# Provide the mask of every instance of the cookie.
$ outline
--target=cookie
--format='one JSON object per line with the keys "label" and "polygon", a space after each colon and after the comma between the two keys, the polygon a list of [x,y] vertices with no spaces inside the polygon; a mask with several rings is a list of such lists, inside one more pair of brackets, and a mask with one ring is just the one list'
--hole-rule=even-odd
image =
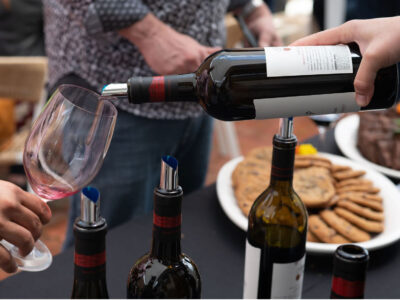
{"label": "cookie", "polygon": [[359,229],[348,222],[344,219],[340,217],[334,212],[330,210],[323,210],[320,214],[321,218],[336,231],[342,235],[346,238],[353,242],[361,242],[366,241],[371,239],[370,235],[366,232]]}
{"label": "cookie", "polygon": [[382,197],[378,196],[379,195],[365,194],[361,194],[361,197],[368,200],[380,202],[382,203],[383,201]]}
{"label": "cookie", "polygon": [[297,155],[296,158],[298,160],[307,160],[316,161],[325,162],[327,164],[332,165],[331,161],[329,159],[313,154],[308,154],[304,155]]}
{"label": "cookie", "polygon": [[320,243],[321,241],[309,230],[308,229],[307,236],[307,241],[312,242]]}
{"label": "cookie", "polygon": [[382,203],[374,200],[370,200],[367,198],[363,196],[369,194],[361,194],[349,193],[339,194],[339,199],[342,200],[348,200],[354,202],[358,204],[372,209],[381,212],[383,211],[383,207]]}
{"label": "cookie", "polygon": [[239,208],[240,208],[243,214],[247,217],[249,215],[253,202],[247,201],[238,201]]}
{"label": "cookie", "polygon": [[316,167],[312,167],[304,169],[295,170],[293,180],[293,185],[294,189],[307,207],[313,208],[318,207],[322,207],[328,203],[335,193],[335,189],[331,180],[330,172],[326,168]]}
{"label": "cookie", "polygon": [[313,161],[312,164],[313,166],[326,168],[330,170],[331,170],[331,164],[329,163],[324,162],[326,161],[321,161],[315,160],[317,161]]}
{"label": "cookie", "polygon": [[247,181],[251,181],[260,182],[260,184],[266,183],[268,185],[269,183],[270,165],[255,159],[250,159],[246,158],[236,166],[235,170],[233,171],[231,179],[232,179],[232,184],[235,189],[240,185]]}
{"label": "cookie", "polygon": [[361,206],[353,202],[345,200],[339,200],[337,204],[338,206],[346,209],[360,216],[371,220],[378,221],[383,221],[384,219],[384,215],[382,212],[378,212],[366,207]]}
{"label": "cookie", "polygon": [[326,208],[333,207],[340,199],[338,195],[334,195],[326,204],[324,207]]}
{"label": "cookie", "polygon": [[349,179],[337,182],[336,185],[337,188],[342,188],[348,186],[358,185],[367,186],[372,186],[372,182],[369,180],[361,178],[357,178],[355,179]]}
{"label": "cookie", "polygon": [[357,178],[365,174],[366,173],[365,171],[357,170],[344,170],[346,171],[335,172],[333,173],[333,177],[337,180],[339,181],[347,179]]}
{"label": "cookie", "polygon": [[310,160],[295,160],[294,167],[297,168],[304,168],[311,167],[312,165],[312,161]]}
{"label": "cookie", "polygon": [[237,200],[239,206],[245,216],[248,216],[250,209],[254,202],[258,197],[268,186],[262,186],[255,184],[246,184],[248,185],[243,185],[238,187],[235,191],[235,196]]}
{"label": "cookie", "polygon": [[371,221],[359,216],[355,215],[354,213],[350,212],[345,209],[338,207],[337,206],[334,210],[338,215],[360,228],[369,232],[378,233],[383,232],[384,228],[383,222],[381,222]]}
{"label": "cookie", "polygon": [[272,154],[273,148],[270,146],[266,147],[262,147],[256,148],[250,151],[246,156],[247,157],[255,158],[256,159],[261,160],[269,164],[271,163],[272,159]]}
{"label": "cookie", "polygon": [[332,243],[339,244],[347,243],[351,242],[339,234],[333,229],[327,226],[318,215],[311,215],[308,219],[309,231],[312,233],[320,240],[327,243]]}
{"label": "cookie", "polygon": [[364,192],[370,194],[376,194],[380,192],[380,189],[369,185],[349,185],[347,186],[341,187],[337,189],[337,193],[342,194],[340,193],[353,192]]}
{"label": "cookie", "polygon": [[350,170],[352,168],[348,166],[338,165],[333,164],[331,167],[332,172],[337,172]]}

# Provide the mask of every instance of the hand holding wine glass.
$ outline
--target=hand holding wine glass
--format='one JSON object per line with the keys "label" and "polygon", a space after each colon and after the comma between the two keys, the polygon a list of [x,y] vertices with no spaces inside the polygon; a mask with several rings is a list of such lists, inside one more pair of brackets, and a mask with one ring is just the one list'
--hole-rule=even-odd
{"label": "hand holding wine glass", "polygon": [[[25,256],[29,254],[33,248],[35,242],[41,234],[43,225],[48,223],[51,217],[51,211],[45,202],[36,196],[24,191],[20,188],[12,183],[0,180],[0,237],[15,245],[19,248],[21,255]],[[0,268],[9,273],[17,271],[17,263],[4,246],[0,245]]]}
{"label": "hand holding wine glass", "polygon": [[[34,124],[26,141],[23,157],[24,168],[30,185],[35,193],[45,201],[64,198],[77,192],[91,181],[100,169],[110,144],[117,116],[117,110],[109,100],[91,91],[71,85],[63,85],[58,88]],[[8,241],[2,240],[2,244],[12,254],[20,269],[30,271],[38,271],[46,269],[51,263],[52,259],[50,252],[44,244],[37,240],[34,249],[25,257],[30,246],[25,246],[18,239]],[[32,206],[34,201],[32,197],[25,202]]]}

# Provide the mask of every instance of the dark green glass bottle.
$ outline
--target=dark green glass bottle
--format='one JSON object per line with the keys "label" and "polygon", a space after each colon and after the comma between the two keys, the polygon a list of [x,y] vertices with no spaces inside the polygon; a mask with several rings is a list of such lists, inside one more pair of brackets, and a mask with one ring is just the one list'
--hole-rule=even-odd
{"label": "dark green glass bottle", "polygon": [[244,298],[300,298],[304,271],[306,234],[307,230],[307,213],[305,207],[299,197],[293,189],[292,184],[296,138],[292,135],[285,137],[281,135],[275,135],[273,141],[273,153],[271,177],[270,185],[255,201],[250,211],[249,218],[246,246],[244,292]]}

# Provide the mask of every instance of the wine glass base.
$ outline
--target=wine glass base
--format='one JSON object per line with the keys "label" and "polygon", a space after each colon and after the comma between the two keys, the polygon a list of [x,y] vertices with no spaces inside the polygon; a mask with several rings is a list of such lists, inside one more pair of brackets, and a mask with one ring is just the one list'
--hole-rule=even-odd
{"label": "wine glass base", "polygon": [[51,253],[45,244],[38,240],[35,243],[33,250],[25,257],[21,256],[17,247],[2,239],[0,242],[7,250],[9,250],[16,262],[18,267],[20,270],[33,272],[42,271],[46,269],[51,265],[52,261],[52,257]]}

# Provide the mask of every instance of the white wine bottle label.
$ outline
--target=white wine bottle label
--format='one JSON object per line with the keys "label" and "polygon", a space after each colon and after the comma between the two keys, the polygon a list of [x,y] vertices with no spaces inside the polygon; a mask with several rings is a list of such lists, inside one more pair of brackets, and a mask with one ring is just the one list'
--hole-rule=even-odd
{"label": "white wine bottle label", "polygon": [[304,274],[305,254],[300,260],[295,262],[283,264],[279,263],[274,263],[272,270],[271,295],[271,298],[278,299],[300,299],[301,297],[303,281]]}
{"label": "white wine bottle label", "polygon": [[249,243],[247,239],[246,240],[245,265],[244,278],[244,288],[243,299],[257,299],[259,280],[259,274],[261,255],[261,249],[253,246]]}
{"label": "white wine bottle label", "polygon": [[270,266],[263,266],[268,269],[264,278],[260,277],[261,259],[262,253],[261,249],[253,246],[246,240],[245,272],[244,277],[244,287],[243,298],[246,299],[267,298],[284,299],[297,299],[301,297],[302,288],[304,273],[305,255],[300,259],[294,262],[284,263],[271,263]]}
{"label": "white wine bottle label", "polygon": [[360,109],[355,100],[355,92],[349,92],[347,93],[339,93],[315,95],[297,96],[272,98],[260,99],[255,99],[253,103],[254,103],[256,115],[254,119],[281,118],[295,116],[305,116],[351,112],[359,111]]}
{"label": "white wine bottle label", "polygon": [[267,77],[300,76],[327,74],[334,74],[353,73],[353,67],[350,49],[347,45],[338,45],[334,46],[310,46],[288,47],[265,47],[265,49]]}

